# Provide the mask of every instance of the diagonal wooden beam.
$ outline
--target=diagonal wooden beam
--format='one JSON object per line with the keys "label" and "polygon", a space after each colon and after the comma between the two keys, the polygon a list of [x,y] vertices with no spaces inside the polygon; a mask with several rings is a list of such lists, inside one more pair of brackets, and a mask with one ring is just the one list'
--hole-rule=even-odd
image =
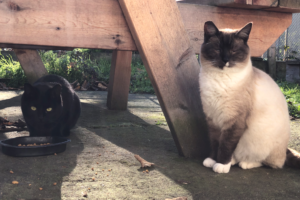
{"label": "diagonal wooden beam", "polygon": [[14,51],[23,69],[29,83],[34,83],[35,81],[43,76],[48,74],[48,73],[37,51],[38,50],[22,49],[14,49]]}
{"label": "diagonal wooden beam", "polygon": [[119,0],[123,12],[130,30],[152,83],[179,152],[179,154],[188,157],[202,157],[207,155],[208,151],[208,143],[207,130],[201,105],[199,90],[199,80],[198,82],[199,66],[194,51],[184,27],[179,10],[174,0]]}

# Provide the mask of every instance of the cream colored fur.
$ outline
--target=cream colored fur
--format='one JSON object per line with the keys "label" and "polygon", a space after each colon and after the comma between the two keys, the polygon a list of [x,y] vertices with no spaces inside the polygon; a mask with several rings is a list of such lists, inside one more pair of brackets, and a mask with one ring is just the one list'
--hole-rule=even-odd
{"label": "cream colored fur", "polygon": [[[249,56],[245,63],[237,64],[233,67],[224,67],[223,70],[213,66],[210,61],[206,61],[202,56],[199,78],[201,97],[203,108],[206,116],[210,118],[215,126],[223,130],[229,128],[230,124],[226,123],[235,117],[238,117],[235,111],[237,106],[243,106],[240,104],[236,104],[237,100],[240,103],[241,98],[251,98],[252,106],[250,114],[247,119],[247,128],[240,140],[234,152],[233,157],[234,164],[238,163],[243,169],[247,169],[261,166],[262,163],[270,166],[274,168],[281,168],[284,164],[286,156],[286,151],[290,135],[289,118],[288,110],[286,101],[282,93],[277,85],[270,76],[258,69],[253,67]],[[252,89],[252,94],[249,96],[242,92],[247,87]]]}

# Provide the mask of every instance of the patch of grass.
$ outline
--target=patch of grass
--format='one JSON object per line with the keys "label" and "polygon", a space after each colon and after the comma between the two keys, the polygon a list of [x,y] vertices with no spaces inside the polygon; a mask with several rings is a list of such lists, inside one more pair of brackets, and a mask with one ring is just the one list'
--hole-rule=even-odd
{"label": "patch of grass", "polygon": [[277,83],[279,86],[285,97],[288,104],[288,107],[290,115],[299,118],[300,116],[300,86],[297,84],[292,83],[288,83],[284,81],[278,81]]}

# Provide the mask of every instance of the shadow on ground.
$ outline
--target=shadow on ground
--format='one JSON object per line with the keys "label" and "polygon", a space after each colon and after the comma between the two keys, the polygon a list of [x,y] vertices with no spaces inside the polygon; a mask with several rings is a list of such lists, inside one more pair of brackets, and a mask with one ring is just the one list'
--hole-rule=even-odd
{"label": "shadow on ground", "polygon": [[[282,170],[275,170],[267,168],[261,168],[249,170],[243,170],[237,167],[233,167],[229,174],[217,174],[202,166],[202,161],[178,156],[177,150],[160,108],[156,97],[152,95],[129,95],[129,102],[128,111],[111,111],[106,108],[106,92],[79,92],[82,103],[82,115],[76,127],[73,131],[71,137],[72,142],[68,144],[66,152],[57,155],[29,158],[18,158],[10,157],[0,154],[0,199],[84,199],[81,192],[87,192],[88,199],[164,199],[185,196],[191,199],[298,199],[300,195],[300,169],[294,169],[286,168]],[[18,93],[8,92],[1,92],[0,115],[12,120],[22,117],[18,102],[20,98]],[[139,163],[134,158],[133,154],[137,154],[145,159],[156,164],[148,173],[141,169]],[[299,121],[293,121],[292,126],[292,146],[299,150]],[[0,135],[0,139],[28,134],[23,132],[19,133],[13,132]],[[11,185],[12,180],[18,180],[20,185]],[[40,186],[44,190],[39,190]],[[11,169],[14,173],[10,174]],[[53,186],[54,181],[57,185]]]}

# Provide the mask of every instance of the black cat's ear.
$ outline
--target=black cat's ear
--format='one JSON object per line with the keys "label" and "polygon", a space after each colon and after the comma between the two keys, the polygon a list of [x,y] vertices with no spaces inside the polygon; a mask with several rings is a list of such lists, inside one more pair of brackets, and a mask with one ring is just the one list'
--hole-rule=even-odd
{"label": "black cat's ear", "polygon": [[252,28],[252,24],[254,23],[251,22],[249,23],[242,28],[237,34],[237,36],[244,40],[245,44],[247,42]]}
{"label": "black cat's ear", "polygon": [[51,93],[53,97],[56,97],[60,96],[61,92],[61,86],[62,85],[58,84],[56,85],[52,88]]}
{"label": "black cat's ear", "polygon": [[212,21],[207,21],[206,23],[205,21],[204,28],[204,42],[208,42],[209,38],[215,35],[218,35],[219,34],[219,30],[218,29]]}
{"label": "black cat's ear", "polygon": [[29,95],[33,96],[36,95],[37,91],[36,88],[34,88],[31,84],[27,83],[25,83],[24,86],[24,93],[25,95]]}

